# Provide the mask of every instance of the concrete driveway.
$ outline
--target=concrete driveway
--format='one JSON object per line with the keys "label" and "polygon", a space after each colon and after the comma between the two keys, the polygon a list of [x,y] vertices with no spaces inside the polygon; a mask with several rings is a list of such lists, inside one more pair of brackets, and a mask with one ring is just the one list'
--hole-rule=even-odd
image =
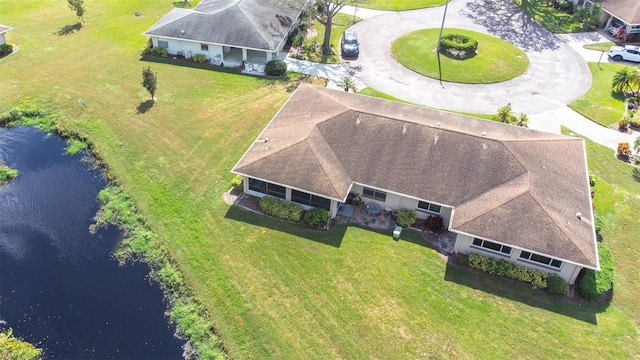
{"label": "concrete driveway", "polygon": [[369,86],[399,98],[430,107],[476,113],[494,113],[498,107],[511,103],[515,113],[523,112],[531,114],[559,108],[583,95],[591,86],[591,75],[585,60],[566,43],[524,14],[508,0],[451,0],[444,25],[448,28],[462,28],[492,35],[510,42],[527,52],[531,65],[526,73],[514,79],[496,84],[476,85],[445,83],[441,86],[439,81],[419,75],[399,64],[391,55],[390,49],[393,41],[403,35],[419,29],[440,27],[445,7],[382,14],[370,17],[352,27],[358,34],[360,45],[360,58],[345,65],[359,69],[353,77]]}

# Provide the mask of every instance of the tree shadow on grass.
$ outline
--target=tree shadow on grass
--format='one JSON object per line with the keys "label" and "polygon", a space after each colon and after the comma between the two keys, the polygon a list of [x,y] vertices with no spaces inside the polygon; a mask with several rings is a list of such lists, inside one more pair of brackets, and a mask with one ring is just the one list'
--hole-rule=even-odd
{"label": "tree shadow on grass", "polygon": [[58,35],[62,36],[71,34],[75,32],[80,31],[82,27],[82,23],[78,22],[78,23],[71,25],[66,25],[62,27],[58,30]]}
{"label": "tree shadow on grass", "polygon": [[625,93],[621,91],[612,90],[611,93],[612,98],[623,102],[626,100]]}
{"label": "tree shadow on grass", "polygon": [[[461,14],[473,20],[474,23],[484,26],[491,35],[501,38],[526,51],[537,51],[558,49],[560,42],[551,32],[538,23],[529,15],[522,11],[519,7],[508,0],[476,0],[468,3],[466,9],[461,10]],[[536,9],[532,8],[527,10],[533,13]]]}
{"label": "tree shadow on grass", "polygon": [[230,207],[225,216],[226,219],[237,221],[269,229],[310,240],[333,247],[339,248],[346,231],[347,225],[339,225],[327,231],[309,229],[297,223],[293,223],[280,220],[261,214],[240,208],[234,205]]}
{"label": "tree shadow on grass", "polygon": [[152,108],[155,102],[155,101],[150,99],[142,102],[137,106],[137,113],[139,114],[143,114],[145,113]]}
{"label": "tree shadow on grass", "polygon": [[450,258],[447,264],[445,272],[445,280],[498,296],[525,304],[532,307],[539,308],[592,324],[597,325],[597,314],[605,312],[610,305],[611,297],[606,301],[598,303],[587,303],[573,302],[551,294],[541,290],[535,290],[517,281],[505,278],[472,271],[454,264]]}

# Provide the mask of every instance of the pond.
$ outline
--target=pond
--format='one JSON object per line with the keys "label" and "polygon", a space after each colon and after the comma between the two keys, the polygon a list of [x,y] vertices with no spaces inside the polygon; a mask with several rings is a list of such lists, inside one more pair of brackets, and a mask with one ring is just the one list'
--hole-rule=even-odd
{"label": "pond", "polygon": [[13,328],[14,335],[43,348],[45,358],[182,359],[182,341],[174,337],[175,328],[169,324],[164,314],[166,309],[161,290],[147,279],[148,269],[143,263],[119,267],[111,254],[122,238],[122,233],[114,227],[99,231],[93,235],[87,231],[98,208],[97,193],[107,185],[101,171],[92,167],[90,162],[82,161],[88,154],[70,155],[64,154],[66,145],[61,139],[27,127],[18,127],[10,129],[0,129],[0,162],[20,171],[20,176],[0,189],[0,328]]}

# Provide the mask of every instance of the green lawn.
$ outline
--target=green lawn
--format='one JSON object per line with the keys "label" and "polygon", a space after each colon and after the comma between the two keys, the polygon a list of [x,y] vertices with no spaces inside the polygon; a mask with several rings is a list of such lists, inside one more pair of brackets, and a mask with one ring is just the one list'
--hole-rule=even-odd
{"label": "green lawn", "polygon": [[[205,66],[189,66],[141,60],[137,54],[146,40],[141,34],[170,9],[170,2],[148,1],[87,1],[86,25],[80,31],[59,37],[58,30],[77,21],[64,1],[34,0],[17,5],[0,0],[1,21],[16,28],[8,36],[21,50],[0,61],[0,110],[30,105],[56,112],[61,126],[79,132],[95,144],[95,150],[108,166],[110,172],[133,198],[145,220],[169,252],[232,359],[314,359],[337,358],[359,359],[470,358],[573,358],[624,359],[638,356],[640,315],[637,251],[640,245],[633,237],[638,233],[638,184],[626,179],[616,160],[599,147],[589,146],[589,161],[597,160],[596,207],[607,219],[604,235],[617,260],[616,292],[612,304],[577,304],[507,281],[451,266],[417,236],[405,231],[400,242],[392,241],[390,233],[380,233],[356,227],[338,227],[329,232],[314,232],[231,207],[221,199],[233,176],[228,172],[290,95],[300,77],[280,81],[211,70]],[[150,65],[158,74],[157,104],[141,114],[138,109],[149,97],[140,85],[142,68]],[[77,99],[82,97],[88,109],[78,106]]]}
{"label": "green lawn", "polygon": [[[507,42],[491,36],[467,30],[457,29],[445,29],[444,34],[456,33],[468,36],[478,41],[477,55],[471,58],[463,60],[456,59],[441,55],[442,79],[445,81],[462,83],[479,84],[495,83],[511,79],[523,73],[527,70],[529,63],[527,55],[521,50]],[[410,69],[426,76],[438,79],[439,77],[437,54],[435,50],[438,42],[439,28],[419,30],[400,37],[392,43],[392,54],[401,64]]]}
{"label": "green lawn", "polygon": [[581,26],[581,24],[574,21],[570,15],[552,8],[546,1],[532,0],[510,0],[520,7],[523,11],[552,32],[557,33],[571,33],[584,31]]}
{"label": "green lawn", "polygon": [[370,0],[357,6],[361,7],[379,10],[386,10],[399,11],[441,6],[445,4],[446,0]]}
{"label": "green lawn", "polygon": [[599,51],[603,51],[608,52],[611,46],[613,46],[616,44],[613,42],[602,42],[598,43],[595,43],[582,46],[586,49],[594,50]]}
{"label": "green lawn", "polygon": [[624,112],[624,98],[622,93],[614,92],[611,85],[613,77],[616,71],[622,69],[625,65],[602,63],[600,64],[601,68],[595,63],[588,63],[592,74],[592,86],[585,95],[571,103],[569,107],[595,122],[606,127],[618,122],[621,118]]}

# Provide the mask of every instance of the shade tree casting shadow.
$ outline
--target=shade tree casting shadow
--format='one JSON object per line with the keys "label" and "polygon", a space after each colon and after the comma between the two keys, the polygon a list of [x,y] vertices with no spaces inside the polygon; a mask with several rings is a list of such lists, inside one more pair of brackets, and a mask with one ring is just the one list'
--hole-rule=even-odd
{"label": "shade tree casting shadow", "polygon": [[521,10],[518,6],[507,0],[475,0],[468,3],[465,9],[460,10],[461,15],[468,17],[475,23],[485,27],[490,34],[509,42],[518,47],[526,51],[533,51],[554,50],[559,48],[560,40],[555,37],[555,35],[538,23],[532,18]]}
{"label": "shade tree casting shadow", "polygon": [[81,24],[83,23],[78,22],[78,23],[71,25],[66,25],[62,27],[58,30],[58,35],[61,36],[72,34],[81,30],[83,25]]}
{"label": "shade tree casting shadow", "polygon": [[155,103],[155,101],[151,99],[148,100],[144,101],[142,101],[137,107],[137,113],[139,114],[143,114],[145,113],[152,108]]}

